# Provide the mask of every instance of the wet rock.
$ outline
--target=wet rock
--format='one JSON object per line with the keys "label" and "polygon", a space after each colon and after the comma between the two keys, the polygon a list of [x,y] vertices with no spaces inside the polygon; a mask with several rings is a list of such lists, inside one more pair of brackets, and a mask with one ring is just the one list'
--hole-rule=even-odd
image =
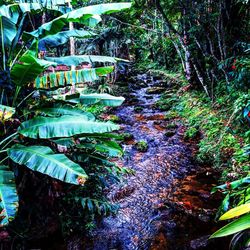
{"label": "wet rock", "polygon": [[209,243],[208,238],[209,240],[209,235],[205,235],[207,236],[203,236],[197,239],[191,241],[190,246],[191,249],[194,250],[200,250],[205,249],[208,245]]}
{"label": "wet rock", "polygon": [[155,81],[162,80],[162,77],[160,76],[153,76],[153,80]]}
{"label": "wet rock", "polygon": [[138,106],[134,108],[134,112],[138,113],[142,112],[144,108],[140,106]]}
{"label": "wet rock", "polygon": [[163,80],[160,80],[156,82],[155,86],[158,87],[163,87],[167,88],[168,86],[168,82],[167,82]]}
{"label": "wet rock", "polygon": [[163,87],[151,87],[147,89],[146,93],[149,94],[159,94],[163,93],[166,89]]}
{"label": "wet rock", "polygon": [[157,120],[153,122],[155,126],[156,125],[159,125],[163,122],[161,120]]}
{"label": "wet rock", "polygon": [[130,105],[134,105],[138,103],[140,101],[135,97],[131,97],[133,98],[129,98],[128,104]]}
{"label": "wet rock", "polygon": [[178,127],[179,126],[175,123],[170,123],[166,125],[166,129],[177,129]]}
{"label": "wet rock", "polygon": [[135,77],[130,77],[129,79],[128,77],[128,82],[131,83],[135,83],[137,80],[137,78]]}
{"label": "wet rock", "polygon": [[117,85],[120,87],[127,87],[128,85],[128,83],[124,81],[120,82],[116,82],[116,86]]}
{"label": "wet rock", "polygon": [[135,84],[132,86],[133,90],[137,90],[141,89],[141,86],[139,84]]}
{"label": "wet rock", "polygon": [[130,140],[134,138],[134,135],[130,133],[124,133],[120,135],[124,138],[122,139],[126,141],[129,140]]}
{"label": "wet rock", "polygon": [[199,214],[198,217],[201,221],[205,222],[209,222],[211,219],[211,217],[207,214]]}
{"label": "wet rock", "polygon": [[142,88],[148,87],[148,84],[145,82],[141,82],[137,84]]}
{"label": "wet rock", "polygon": [[175,135],[176,134],[176,130],[170,130],[170,129],[166,131],[165,134],[166,137],[171,137]]}

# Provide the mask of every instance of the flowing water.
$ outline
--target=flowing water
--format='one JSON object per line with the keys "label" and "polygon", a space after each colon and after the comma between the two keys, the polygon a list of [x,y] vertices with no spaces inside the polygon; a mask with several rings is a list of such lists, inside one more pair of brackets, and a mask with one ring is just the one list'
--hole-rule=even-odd
{"label": "flowing water", "polygon": [[[125,155],[122,161],[117,163],[134,170],[134,175],[127,176],[118,184],[111,185],[107,191],[108,199],[121,207],[116,215],[105,218],[81,249],[105,250],[110,249],[132,250],[163,249],[177,250],[194,249],[226,249],[217,242],[211,247],[207,242],[208,234],[213,230],[211,220],[217,205],[211,197],[209,192],[215,180],[210,168],[201,168],[193,163],[194,146],[183,142],[183,134],[184,128],[178,119],[170,121],[164,120],[164,113],[154,107],[155,102],[160,99],[160,94],[147,94],[147,90],[158,84],[150,75],[145,74],[136,76],[141,87],[130,83],[130,94],[125,104],[117,109],[115,113],[122,121],[122,132],[131,133],[134,139],[124,144]],[[137,150],[134,144],[140,140],[146,140],[149,149],[144,153]],[[169,122],[177,124],[172,133],[165,135],[166,127]],[[139,113],[135,111],[138,106],[144,109]]]}

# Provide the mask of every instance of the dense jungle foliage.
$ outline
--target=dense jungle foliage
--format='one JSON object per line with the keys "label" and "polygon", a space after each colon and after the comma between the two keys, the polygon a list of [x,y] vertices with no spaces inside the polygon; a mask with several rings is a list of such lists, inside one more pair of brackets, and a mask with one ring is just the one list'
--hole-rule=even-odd
{"label": "dense jungle foliage", "polygon": [[[60,237],[90,233],[104,217],[116,213],[120,206],[109,202],[104,192],[106,187],[133,173],[131,169],[125,168],[115,163],[113,159],[124,155],[121,142],[129,136],[118,132],[119,118],[110,115],[113,108],[122,105],[125,98],[114,93],[116,82],[128,80],[131,72],[149,72],[178,82],[176,94],[169,96],[166,92],[155,105],[165,113],[165,119],[170,120],[179,117],[185,125],[184,141],[198,143],[196,163],[213,166],[222,176],[211,192],[224,194],[215,220],[227,220],[225,226],[215,232],[211,238],[233,235],[229,249],[244,249],[250,246],[249,230],[250,226],[250,90],[250,9],[248,0],[191,1],[185,0],[135,0],[130,3],[120,1],[36,0],[4,1],[0,3],[0,54],[0,180],[1,240],[16,239],[18,249],[28,249],[23,242],[38,241],[49,236]],[[142,153],[149,147],[145,141],[139,141],[136,145]],[[60,236],[54,234],[60,230]]]}

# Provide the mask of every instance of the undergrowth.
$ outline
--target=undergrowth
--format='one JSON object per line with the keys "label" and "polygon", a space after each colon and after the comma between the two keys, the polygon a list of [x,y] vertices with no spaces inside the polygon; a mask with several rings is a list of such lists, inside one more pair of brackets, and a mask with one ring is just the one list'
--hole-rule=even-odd
{"label": "undergrowth", "polygon": [[194,91],[190,92],[186,91],[179,94],[179,101],[172,107],[172,111],[176,112],[183,118],[187,129],[184,135],[185,139],[193,139],[201,132],[201,138],[198,145],[199,149],[197,155],[197,161],[201,163],[209,163],[222,171],[222,181],[227,181],[246,175],[250,169],[249,155],[247,155],[244,149],[250,144],[250,135],[249,126],[244,118],[242,114],[244,105],[245,107],[249,101],[249,95],[243,93],[239,93],[235,96],[233,101],[231,97],[227,95],[222,96],[213,103],[202,93],[198,91]]}
{"label": "undergrowth", "polygon": [[175,85],[170,87],[174,92],[170,94],[163,94],[159,101],[155,104],[157,108],[167,111],[165,115],[165,119],[170,121],[179,117],[183,118],[183,121],[186,128],[184,135],[184,140],[191,140],[199,138],[198,148],[198,152],[196,156],[197,161],[202,164],[209,164],[222,171],[222,182],[238,178],[247,175],[250,169],[250,160],[246,150],[249,146],[250,142],[250,137],[249,124],[243,117],[243,109],[250,103],[250,97],[248,93],[237,91],[223,94],[219,93],[215,97],[213,103],[202,91],[196,90],[189,91],[185,84],[183,77],[179,73],[175,74],[174,73],[160,70],[150,70],[150,73],[164,77],[168,81],[175,79]]}

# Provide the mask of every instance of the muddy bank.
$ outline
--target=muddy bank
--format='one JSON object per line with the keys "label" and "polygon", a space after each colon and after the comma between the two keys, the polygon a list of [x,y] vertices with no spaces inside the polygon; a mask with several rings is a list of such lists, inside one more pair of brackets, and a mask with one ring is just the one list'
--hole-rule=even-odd
{"label": "muddy bank", "polygon": [[[179,118],[165,119],[165,113],[156,109],[155,105],[163,92],[171,87],[161,79],[147,74],[143,74],[135,77],[133,82],[129,82],[129,90],[126,103],[115,111],[122,124],[122,132],[131,134],[133,138],[123,145],[125,152],[124,158],[117,163],[132,169],[135,174],[125,177],[119,184],[111,185],[106,192],[109,200],[118,204],[120,208],[117,214],[104,219],[87,239],[78,240],[76,244],[69,245],[68,249],[93,249],[97,250],[114,249],[128,250],[139,249],[167,249],[171,250],[208,249],[219,250],[228,249],[225,240],[207,241],[209,234],[215,230],[213,220],[216,209],[219,204],[219,197],[211,197],[210,192],[212,186],[216,184],[216,173],[212,172],[211,168],[197,165],[194,160],[195,145],[183,141],[184,128]],[[147,145],[145,152],[141,152],[136,145],[142,141]]]}

